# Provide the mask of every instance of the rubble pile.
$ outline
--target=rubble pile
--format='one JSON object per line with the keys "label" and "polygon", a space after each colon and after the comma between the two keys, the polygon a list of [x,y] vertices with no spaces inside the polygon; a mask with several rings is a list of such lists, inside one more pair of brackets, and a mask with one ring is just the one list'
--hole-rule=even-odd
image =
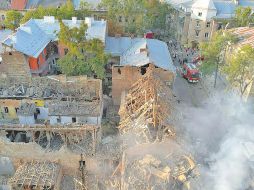
{"label": "rubble pile", "polygon": [[150,70],[145,76],[135,83],[129,91],[124,101],[121,105],[119,113],[120,117],[119,131],[122,136],[126,137],[127,142],[130,137],[135,144],[146,143],[158,141],[161,141],[165,138],[174,136],[175,134],[173,127],[172,127],[174,119],[174,112],[173,114],[175,100],[171,90],[161,79],[157,74]]}
{"label": "rubble pile", "polygon": [[[169,189],[176,190],[191,189],[192,185],[191,184],[192,180],[198,177],[198,173],[196,169],[196,165],[191,156],[187,156],[187,153],[178,145],[173,142],[169,143],[163,144],[158,143],[152,144],[148,144],[143,146],[139,145],[128,150],[124,153],[122,165],[122,173],[121,186],[123,190],[133,190],[131,189],[140,190],[146,189],[153,190],[165,190]],[[139,152],[137,153],[137,149]]]}

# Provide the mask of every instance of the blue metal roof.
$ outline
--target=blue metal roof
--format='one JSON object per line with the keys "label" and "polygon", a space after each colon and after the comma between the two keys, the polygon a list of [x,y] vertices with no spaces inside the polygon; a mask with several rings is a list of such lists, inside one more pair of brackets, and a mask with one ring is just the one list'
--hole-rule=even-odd
{"label": "blue metal roof", "polygon": [[20,26],[15,34],[8,37],[3,43],[8,46],[13,48],[18,51],[35,58],[37,58],[50,41],[50,39],[38,26],[35,22],[34,20],[30,20],[24,25]]}
{"label": "blue metal roof", "polygon": [[[107,37],[106,42],[106,46],[105,51],[112,54],[114,56],[120,56],[120,64],[123,65],[142,66],[152,63],[156,66],[163,69],[168,70],[169,70],[175,73],[176,70],[168,50],[168,47],[165,42],[160,41],[155,39],[133,38],[123,37],[118,38],[112,37]],[[148,53],[144,52],[140,52],[140,49],[147,49]]]}
{"label": "blue metal roof", "polygon": [[[56,35],[60,32],[60,27],[59,22],[51,17],[54,20],[36,19],[32,19],[23,25],[18,28],[16,33],[6,39],[3,43],[8,46],[12,47],[16,50],[25,54],[32,57],[37,58],[50,41],[54,41],[58,40]],[[90,39],[97,38],[101,40],[105,44],[106,28],[106,21],[94,21],[93,19],[91,26],[88,27],[87,32],[87,38]],[[71,28],[75,27],[79,27],[82,21],[80,20],[75,21],[69,20],[63,20],[63,23]]]}
{"label": "blue metal roof", "polygon": [[216,18],[229,18],[233,17],[235,13],[236,7],[235,3],[234,3],[231,1],[214,1],[214,4],[217,10],[217,13]]}

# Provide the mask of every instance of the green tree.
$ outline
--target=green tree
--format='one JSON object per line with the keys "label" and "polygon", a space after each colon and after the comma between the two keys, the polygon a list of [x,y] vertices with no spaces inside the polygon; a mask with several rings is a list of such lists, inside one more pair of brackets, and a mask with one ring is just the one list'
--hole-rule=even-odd
{"label": "green tree", "polygon": [[77,14],[71,1],[72,0],[68,0],[64,5],[59,8],[51,7],[44,7],[40,6],[35,10],[31,10],[27,11],[21,21],[21,23],[24,23],[31,19],[31,18],[36,19],[41,19],[45,16],[54,16],[58,19],[71,19],[72,17],[77,15]]}
{"label": "green tree", "polygon": [[130,0],[126,1],[122,0],[102,0],[101,6],[107,9],[107,20],[111,20],[116,23],[120,20],[124,23],[124,29],[126,33],[142,34],[148,30],[164,30],[166,26],[166,16],[170,13],[171,9],[168,5],[158,0]]}
{"label": "green tree", "polygon": [[248,26],[248,24],[254,22],[254,17],[252,11],[253,10],[249,7],[245,8],[243,7],[239,7],[236,9],[234,23],[235,23],[237,28],[238,27]]}
{"label": "green tree", "polygon": [[4,22],[5,26],[10,29],[13,30],[15,30],[18,26],[19,28],[20,21],[22,17],[22,14],[20,12],[12,10],[11,10],[7,12],[6,16],[6,20]]}
{"label": "green tree", "polygon": [[230,44],[236,43],[237,39],[233,34],[220,31],[219,31],[213,35],[211,40],[210,41],[201,43],[200,46],[201,52],[202,54],[205,58],[202,65],[201,66],[201,71],[202,71],[204,75],[214,73],[212,72],[216,71],[216,67],[224,61],[224,56],[225,48]]}
{"label": "green tree", "polygon": [[237,51],[237,53],[233,55],[229,58],[228,63],[224,65],[222,70],[226,75],[228,80],[231,84],[231,85],[235,87],[239,90],[241,96],[242,98],[247,89],[254,80],[254,50],[250,45],[246,45],[241,48],[241,49]]}
{"label": "green tree", "polygon": [[58,61],[58,64],[62,73],[69,75],[86,75],[90,76],[94,74],[99,78],[104,78],[105,74],[105,66],[107,63],[109,56],[104,53],[104,46],[102,42],[98,39],[92,39],[90,40],[86,39],[86,35],[87,25],[83,22],[78,29],[77,27],[71,28],[67,27],[60,19],[60,31],[58,35],[60,43],[62,43],[68,47],[69,51],[66,56],[65,56]]}
{"label": "green tree", "polygon": [[78,18],[82,20],[86,19],[84,18],[90,16],[91,16],[91,12],[90,9],[91,11],[91,6],[85,1],[81,1],[80,4],[79,8],[76,12],[78,13],[76,13]]}

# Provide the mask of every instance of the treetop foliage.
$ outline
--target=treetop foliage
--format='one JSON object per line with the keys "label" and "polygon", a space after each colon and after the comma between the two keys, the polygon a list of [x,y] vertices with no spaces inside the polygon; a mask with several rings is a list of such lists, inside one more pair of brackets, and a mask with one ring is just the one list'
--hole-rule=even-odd
{"label": "treetop foliage", "polygon": [[86,39],[86,34],[87,26],[83,21],[79,28],[75,27],[74,28],[70,28],[67,26],[60,20],[60,31],[58,35],[60,43],[64,44],[69,50],[67,54],[62,58],[58,62],[60,69],[64,74],[69,75],[86,75],[90,76],[95,75],[99,78],[104,78],[105,74],[105,68],[104,68],[107,63],[109,57],[104,51],[104,46],[102,42],[98,39]]}

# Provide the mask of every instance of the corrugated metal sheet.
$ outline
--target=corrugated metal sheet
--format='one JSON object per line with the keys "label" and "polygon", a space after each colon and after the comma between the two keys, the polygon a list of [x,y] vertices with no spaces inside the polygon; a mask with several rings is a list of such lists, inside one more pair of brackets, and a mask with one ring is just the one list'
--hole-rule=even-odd
{"label": "corrugated metal sheet", "polygon": [[18,28],[17,32],[13,35],[8,37],[3,43],[8,46],[12,47],[16,50],[32,57],[37,58],[50,41],[51,39],[46,35],[44,31],[41,30],[35,22],[35,21],[31,19],[24,25]]}
{"label": "corrugated metal sheet", "polygon": [[[60,26],[58,21],[50,22],[46,20],[42,19],[31,19],[25,24],[18,28],[16,33],[6,39],[3,43],[8,46],[12,47],[18,51],[35,58],[37,58],[50,41],[57,41],[57,35],[60,30]],[[97,38],[101,40],[105,43],[106,29],[106,21],[93,21],[90,27],[88,27],[87,34],[87,39]],[[71,20],[63,20],[64,24],[71,28],[75,27],[79,27],[82,21],[78,20],[76,23]]]}
{"label": "corrugated metal sheet", "polygon": [[[122,37],[118,38],[112,37],[108,37],[106,40],[106,52],[110,53],[115,56],[120,56],[120,64],[123,65],[141,66],[145,65],[149,63],[152,63],[160,68],[174,72],[175,72],[175,66],[174,66],[170,55],[166,43],[155,39],[133,38]],[[145,52],[140,52],[140,49],[146,49],[147,47],[148,54]]]}

